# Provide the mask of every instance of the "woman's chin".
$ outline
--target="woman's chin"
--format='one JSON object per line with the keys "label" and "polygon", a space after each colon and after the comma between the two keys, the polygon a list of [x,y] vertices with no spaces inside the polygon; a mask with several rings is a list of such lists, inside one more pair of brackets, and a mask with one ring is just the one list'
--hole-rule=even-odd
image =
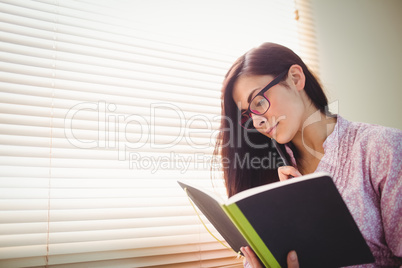
{"label": "woman's chin", "polygon": [[283,135],[277,135],[277,132],[276,134],[275,132],[276,135],[273,136],[272,139],[275,139],[276,142],[280,144],[286,144],[290,142],[291,140],[291,139]]}

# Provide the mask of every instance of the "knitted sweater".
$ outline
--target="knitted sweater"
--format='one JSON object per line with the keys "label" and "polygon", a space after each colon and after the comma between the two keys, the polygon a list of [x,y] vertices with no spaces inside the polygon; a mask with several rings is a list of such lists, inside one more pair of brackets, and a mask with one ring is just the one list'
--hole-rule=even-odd
{"label": "knitted sweater", "polygon": [[[332,175],[335,183],[340,193],[362,233],[376,260],[374,264],[362,265],[353,267],[400,267],[402,263],[402,131],[381,126],[355,122],[350,122],[338,115],[334,131],[329,135],[323,145],[324,149],[324,154],[315,172],[324,171]],[[296,165],[292,152],[287,150],[291,154],[293,165]]]}
{"label": "knitted sweater", "polygon": [[[350,122],[338,115],[334,130],[327,138],[323,145],[324,149],[324,154],[315,172],[326,172],[331,174],[338,189],[363,235],[375,258],[375,263],[356,266],[352,267],[402,267],[402,131],[381,126],[354,122]],[[291,157],[292,165],[297,167],[292,151],[287,147],[287,151]],[[245,267],[249,267],[249,263],[245,262]]]}

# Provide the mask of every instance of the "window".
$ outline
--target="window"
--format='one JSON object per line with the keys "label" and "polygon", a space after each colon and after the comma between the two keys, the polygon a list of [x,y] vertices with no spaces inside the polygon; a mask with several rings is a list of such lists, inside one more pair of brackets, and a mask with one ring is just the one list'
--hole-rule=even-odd
{"label": "window", "polygon": [[[240,262],[235,258],[236,254],[225,248],[205,230],[176,180],[188,179],[223,194],[222,182],[217,178],[211,183],[210,164],[216,131],[219,125],[221,80],[234,59],[250,47],[268,39],[285,44],[304,55],[307,62],[316,60],[313,37],[309,20],[308,2],[297,1],[300,20],[294,20],[295,1],[253,2],[267,9],[266,23],[263,29],[267,31],[259,40],[246,43],[231,39],[222,45],[222,39],[211,42],[196,35],[187,38],[176,37],[177,33],[168,31],[169,23],[152,24],[145,16],[132,18],[129,12],[141,2],[119,1],[51,1],[1,0],[0,5],[0,167],[0,267],[35,267],[39,266],[94,267],[238,267]],[[165,9],[170,12],[166,1],[157,1],[160,11]],[[205,2],[204,12],[213,7],[211,2]],[[247,25],[241,31],[249,40]],[[231,12],[237,14],[236,7],[231,4]]]}

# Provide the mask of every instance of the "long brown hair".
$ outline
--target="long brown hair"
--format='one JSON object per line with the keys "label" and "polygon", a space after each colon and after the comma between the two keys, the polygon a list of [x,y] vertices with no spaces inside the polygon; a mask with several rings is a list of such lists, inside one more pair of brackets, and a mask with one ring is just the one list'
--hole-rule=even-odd
{"label": "long brown hair", "polygon": [[[236,60],[228,72],[223,83],[222,92],[222,116],[220,130],[217,142],[215,148],[214,154],[221,157],[221,161],[225,183],[228,195],[231,196],[243,190],[264,184],[270,183],[279,180],[277,169],[280,165],[282,161],[276,151],[273,147],[270,139],[256,131],[248,131],[239,126],[238,121],[240,112],[235,103],[232,96],[234,84],[239,76],[244,75],[268,75],[277,76],[282,72],[289,69],[292,65],[297,64],[301,66],[306,77],[305,88],[305,92],[317,109],[325,114],[328,103],[327,99],[319,82],[298,55],[288,48],[275,43],[265,43],[260,46],[251,50]],[[295,151],[294,145],[288,144],[291,149]],[[280,145],[284,152],[284,145]],[[282,80],[286,80],[286,75]],[[287,158],[290,157],[285,153]],[[297,152],[294,152],[297,157]]]}

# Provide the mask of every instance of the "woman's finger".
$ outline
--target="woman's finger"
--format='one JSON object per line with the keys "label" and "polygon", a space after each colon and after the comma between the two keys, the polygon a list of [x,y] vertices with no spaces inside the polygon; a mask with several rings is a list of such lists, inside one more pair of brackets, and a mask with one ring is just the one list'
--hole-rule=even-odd
{"label": "woman's finger", "polygon": [[248,247],[243,247],[240,249],[247,261],[252,268],[262,268],[262,267],[257,256],[255,254],[250,247],[246,246]]}
{"label": "woman's finger", "polygon": [[278,170],[279,179],[282,181],[289,179],[289,178],[302,176],[302,175],[297,169],[292,166],[280,166]]}
{"label": "woman's finger", "polygon": [[292,252],[289,252],[287,259],[288,268],[299,268],[299,265],[297,255],[295,251],[290,251]]}

